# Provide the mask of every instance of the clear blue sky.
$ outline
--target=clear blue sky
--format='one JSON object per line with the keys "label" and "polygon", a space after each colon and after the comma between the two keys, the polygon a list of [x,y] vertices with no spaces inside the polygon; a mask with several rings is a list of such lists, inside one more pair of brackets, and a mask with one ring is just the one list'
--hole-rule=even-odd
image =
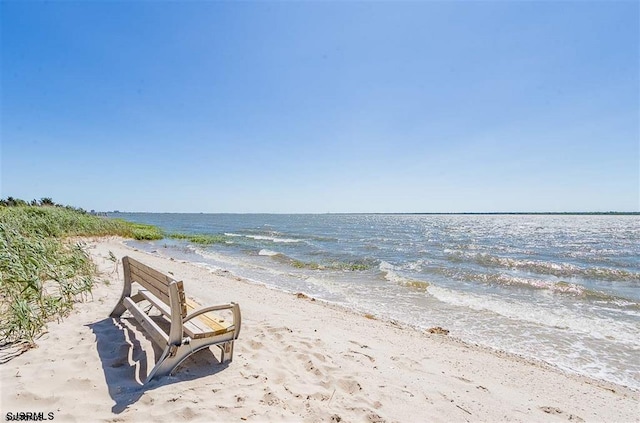
{"label": "clear blue sky", "polygon": [[80,2],[1,2],[2,59],[1,197],[13,196],[27,200],[51,197],[57,202],[95,210],[214,212],[419,212],[496,211],[640,211],[640,7],[638,1],[335,2]]}

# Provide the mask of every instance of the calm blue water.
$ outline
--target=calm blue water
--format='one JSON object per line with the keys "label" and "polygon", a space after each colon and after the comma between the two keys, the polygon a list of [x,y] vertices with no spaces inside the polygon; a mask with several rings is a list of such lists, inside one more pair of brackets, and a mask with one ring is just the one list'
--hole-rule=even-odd
{"label": "calm blue water", "polygon": [[449,329],[452,335],[467,341],[542,360],[566,370],[640,389],[640,216],[446,215],[274,215],[121,213],[116,215],[127,220],[157,225],[169,233],[221,235],[223,242],[207,246],[169,239],[149,243],[131,242],[138,248],[192,261],[211,268],[221,268],[259,283],[290,292],[300,292],[385,319],[392,319],[420,328],[439,326]]}

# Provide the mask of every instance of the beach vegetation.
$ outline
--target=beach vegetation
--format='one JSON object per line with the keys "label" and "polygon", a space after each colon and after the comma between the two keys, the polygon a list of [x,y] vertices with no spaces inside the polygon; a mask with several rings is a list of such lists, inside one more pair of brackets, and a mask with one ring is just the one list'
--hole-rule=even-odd
{"label": "beach vegetation", "polygon": [[292,259],[289,262],[291,266],[299,269],[322,270],[331,270],[354,271],[363,271],[368,269],[371,267],[367,264],[358,262],[332,262],[325,264],[314,262],[305,262],[300,260]]}
{"label": "beach vegetation", "polygon": [[135,224],[119,220],[96,216],[74,207],[58,205],[50,198],[29,202],[10,197],[0,200],[0,347],[25,342],[31,344],[44,329],[47,322],[65,317],[76,302],[87,298],[91,293],[96,274],[96,269],[79,237],[104,236],[114,235],[138,239],[162,239],[162,233],[152,226]]}
{"label": "beach vegetation", "polygon": [[167,237],[174,239],[183,240],[202,245],[208,245],[224,243],[228,242],[228,237],[224,235],[200,234],[194,234],[172,233]]}
{"label": "beach vegetation", "polygon": [[292,266],[299,269],[306,269],[317,270],[325,268],[319,264],[320,263],[312,262],[305,262],[298,260],[292,260],[291,263]]}
{"label": "beach vegetation", "polygon": [[122,231],[117,235],[138,240],[159,240],[165,238],[165,234],[157,227],[150,225],[130,222],[120,219],[112,219],[117,223],[118,231]]}
{"label": "beach vegetation", "polygon": [[343,270],[352,271],[363,271],[368,269],[369,267],[367,264],[354,262],[349,262],[351,263],[341,263],[339,267]]}

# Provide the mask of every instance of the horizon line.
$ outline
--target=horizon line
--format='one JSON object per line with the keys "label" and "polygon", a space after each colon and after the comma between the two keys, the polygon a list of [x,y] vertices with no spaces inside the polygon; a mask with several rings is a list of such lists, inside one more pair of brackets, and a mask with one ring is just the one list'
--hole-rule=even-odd
{"label": "horizon line", "polygon": [[154,211],[130,211],[112,210],[114,211],[98,212],[95,213],[118,214],[124,214],[128,213],[133,214],[137,213],[160,214],[231,214],[244,215],[248,214],[267,215],[640,215],[640,211],[618,211],[596,212],[516,212],[501,211],[489,212],[176,212]]}

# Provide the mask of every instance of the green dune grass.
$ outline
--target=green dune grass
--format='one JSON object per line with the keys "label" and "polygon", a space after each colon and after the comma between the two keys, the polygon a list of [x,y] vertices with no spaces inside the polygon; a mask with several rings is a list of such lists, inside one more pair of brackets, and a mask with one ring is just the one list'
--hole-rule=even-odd
{"label": "green dune grass", "polygon": [[43,330],[47,322],[64,317],[71,309],[74,303],[90,294],[97,271],[82,244],[73,238],[78,237],[117,235],[123,237],[143,240],[164,238],[162,232],[153,226],[134,224],[126,221],[95,216],[75,208],[52,205],[48,202],[43,205],[9,204],[3,199],[0,203],[0,346],[22,341],[32,342]]}

